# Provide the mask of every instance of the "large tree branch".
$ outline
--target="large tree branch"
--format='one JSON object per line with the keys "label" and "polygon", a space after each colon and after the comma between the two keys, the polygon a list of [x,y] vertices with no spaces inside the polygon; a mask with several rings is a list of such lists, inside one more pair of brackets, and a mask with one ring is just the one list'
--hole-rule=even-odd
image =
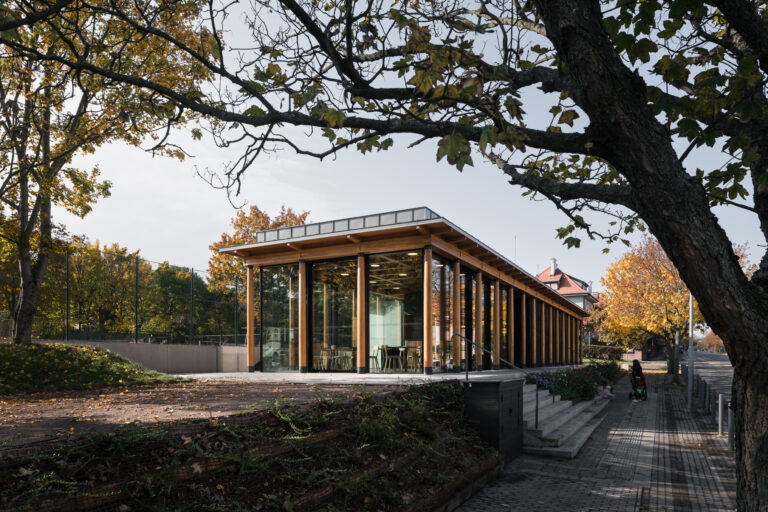
{"label": "large tree branch", "polygon": [[633,210],[637,208],[631,187],[616,185],[599,185],[588,183],[578,183],[558,182],[538,175],[520,172],[517,166],[506,163],[500,159],[496,158],[496,163],[510,179],[510,184],[521,186],[530,190],[543,193],[547,196],[564,201],[583,199],[598,201],[604,203],[624,206]]}
{"label": "large tree branch", "polygon": [[758,13],[755,3],[750,2],[743,0],[713,0],[713,4],[723,13],[728,22],[742,37],[759,59],[760,67],[764,73],[768,73],[768,26]]}
{"label": "large tree branch", "polygon": [[[58,55],[45,55],[35,48],[27,47],[11,42],[4,43],[26,53],[29,57],[43,61],[54,61],[78,71],[87,71],[113,80],[153,91],[192,111],[227,122],[240,123],[255,127],[271,126],[281,123],[299,126],[328,127],[328,122],[320,117],[294,111],[273,111],[260,116],[234,112],[221,107],[203,103],[169,87],[147,79],[104,68],[83,59],[75,60]],[[351,116],[343,120],[343,127],[365,129],[384,134],[392,134],[403,133],[421,135],[429,138],[458,133],[471,141],[479,141],[482,133],[482,126],[471,126],[456,122],[409,119],[392,119]],[[592,147],[591,137],[586,133],[559,133],[519,126],[508,126],[514,131],[520,134],[524,144],[537,148],[564,153],[589,154]]]}
{"label": "large tree branch", "polygon": [[58,0],[56,3],[47,8],[24,17],[8,21],[4,21],[0,23],[0,32],[14,30],[23,26],[29,26],[46,19],[56,14],[68,5],[74,2],[74,0]]}

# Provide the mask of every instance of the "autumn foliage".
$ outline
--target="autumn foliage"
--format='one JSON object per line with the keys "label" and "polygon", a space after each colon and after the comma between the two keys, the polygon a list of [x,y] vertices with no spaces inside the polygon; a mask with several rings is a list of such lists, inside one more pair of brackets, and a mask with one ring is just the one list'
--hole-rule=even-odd
{"label": "autumn foliage", "polygon": [[305,223],[309,211],[298,212],[282,206],[280,211],[274,218],[254,205],[250,207],[247,211],[239,210],[231,222],[232,231],[223,233],[219,241],[208,246],[212,252],[209,264],[210,285],[214,288],[229,289],[237,278],[240,284],[245,284],[245,265],[242,259],[219,253],[220,248],[234,246],[256,242],[256,232],[287,226],[292,226]]}
{"label": "autumn foliage", "polygon": [[[611,265],[601,282],[605,289],[604,296],[606,303],[602,310],[604,315],[601,322],[601,330],[610,332],[619,337],[629,337],[639,332],[671,337],[676,329],[687,331],[689,312],[689,291],[672,263],[656,240],[645,236],[642,241],[634,247],[619,260]],[[695,307],[694,322],[699,324],[702,320],[700,312]]]}

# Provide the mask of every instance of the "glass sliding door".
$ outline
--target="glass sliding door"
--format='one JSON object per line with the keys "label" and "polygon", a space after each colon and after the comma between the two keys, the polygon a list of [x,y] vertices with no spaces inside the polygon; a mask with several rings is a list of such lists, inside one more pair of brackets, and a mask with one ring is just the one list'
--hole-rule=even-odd
{"label": "glass sliding door", "polygon": [[262,354],[262,371],[298,371],[298,265],[280,265],[269,267],[262,267],[260,275],[261,348]]}
{"label": "glass sliding door", "polygon": [[423,364],[423,258],[421,250],[373,255],[368,257],[368,285],[369,371],[374,372],[422,372]]}
{"label": "glass sliding door", "polygon": [[432,262],[431,298],[433,327],[432,325],[433,341],[432,366],[434,371],[451,371],[459,363],[453,360],[453,352],[452,348],[454,340],[452,340],[454,307],[453,300],[453,285],[454,273],[451,263],[436,255]]}
{"label": "glass sliding door", "polygon": [[311,353],[312,369],[318,371],[353,371],[355,367],[357,341],[356,280],[357,264],[356,259],[320,262],[312,262],[311,267],[311,296],[310,305]]}

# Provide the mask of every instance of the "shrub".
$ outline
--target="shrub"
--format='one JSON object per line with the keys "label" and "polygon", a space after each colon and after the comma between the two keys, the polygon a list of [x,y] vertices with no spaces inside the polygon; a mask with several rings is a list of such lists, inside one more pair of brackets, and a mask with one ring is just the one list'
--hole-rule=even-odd
{"label": "shrub", "polygon": [[560,395],[563,400],[581,399],[586,400],[592,399],[597,393],[598,386],[603,386],[615,382],[621,376],[621,369],[615,361],[601,363],[594,363],[578,369],[568,368],[550,372],[533,373],[526,376],[526,382],[536,384],[541,388],[548,389],[552,394]]}
{"label": "shrub", "polygon": [[592,359],[620,360],[622,355],[627,351],[623,347],[589,344],[591,345],[584,345],[583,357]]}

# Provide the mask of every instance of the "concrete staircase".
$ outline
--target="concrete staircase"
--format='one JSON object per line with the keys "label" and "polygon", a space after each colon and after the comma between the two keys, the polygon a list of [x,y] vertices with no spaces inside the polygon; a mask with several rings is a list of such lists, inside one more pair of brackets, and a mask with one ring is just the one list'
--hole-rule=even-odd
{"label": "concrete staircase", "polygon": [[[604,419],[602,412],[609,402],[603,398],[575,403],[569,400],[561,400],[559,395],[552,395],[546,390],[538,390],[534,384],[524,384],[523,418],[525,425],[523,444],[523,453],[560,458],[571,459],[575,457],[594,431]],[[538,415],[538,427],[536,427],[536,394],[539,398]]]}

